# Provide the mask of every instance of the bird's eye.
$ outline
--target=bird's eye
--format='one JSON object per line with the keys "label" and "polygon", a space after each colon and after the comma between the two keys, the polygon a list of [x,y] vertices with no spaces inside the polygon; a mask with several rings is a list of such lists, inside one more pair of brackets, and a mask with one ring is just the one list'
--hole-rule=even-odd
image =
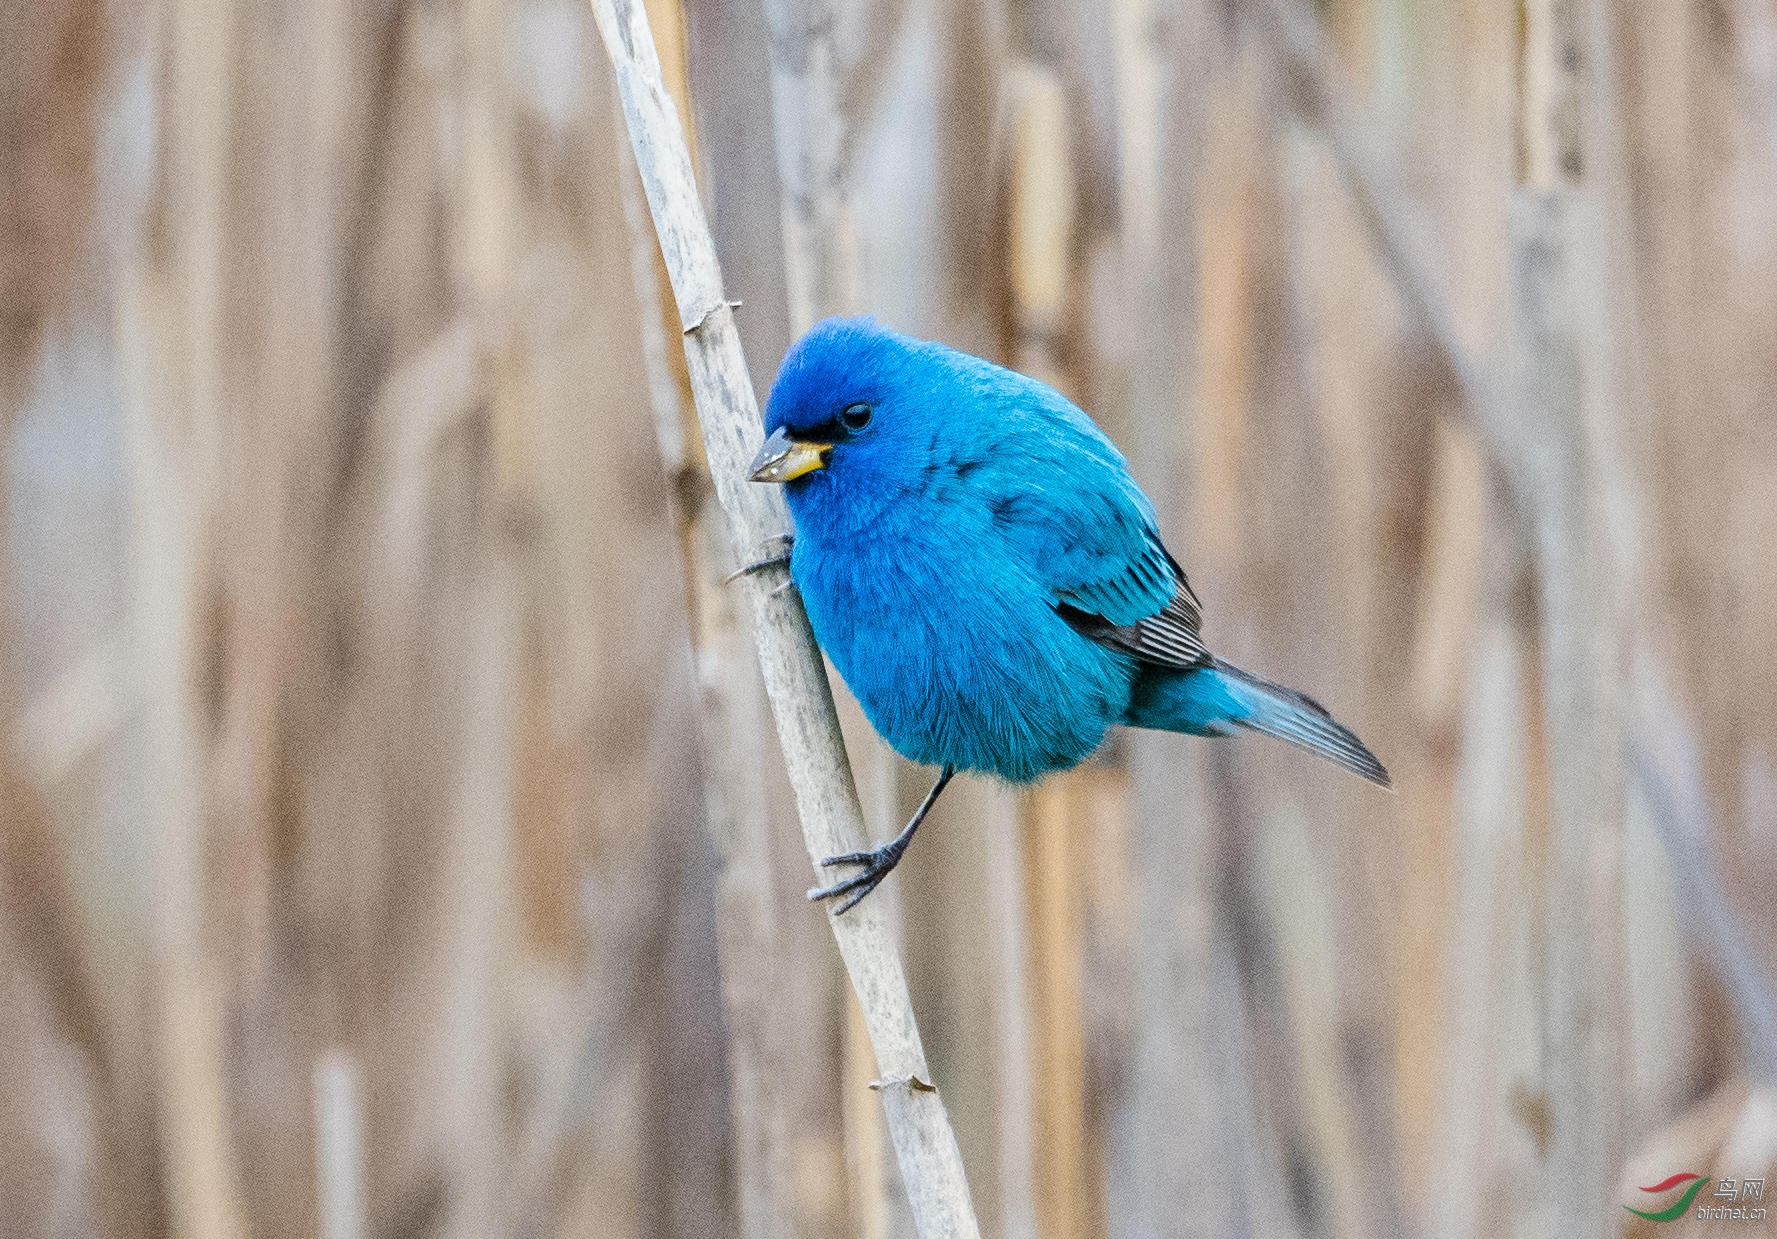
{"label": "bird's eye", "polygon": [[839,418],[842,424],[848,431],[857,432],[867,427],[872,420],[873,410],[868,403],[858,402],[848,406],[840,413]]}

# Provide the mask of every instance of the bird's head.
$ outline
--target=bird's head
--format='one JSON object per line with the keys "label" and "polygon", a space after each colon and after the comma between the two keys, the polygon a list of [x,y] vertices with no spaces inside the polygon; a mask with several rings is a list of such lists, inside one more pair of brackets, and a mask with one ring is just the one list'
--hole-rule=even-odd
{"label": "bird's head", "polygon": [[897,498],[922,488],[950,455],[955,428],[942,412],[956,402],[943,399],[952,351],[887,330],[870,318],[832,319],[816,324],[786,355],[770,394],[765,415],[766,442],[749,469],[752,481],[783,484],[800,523],[817,513],[829,525],[861,524]]}

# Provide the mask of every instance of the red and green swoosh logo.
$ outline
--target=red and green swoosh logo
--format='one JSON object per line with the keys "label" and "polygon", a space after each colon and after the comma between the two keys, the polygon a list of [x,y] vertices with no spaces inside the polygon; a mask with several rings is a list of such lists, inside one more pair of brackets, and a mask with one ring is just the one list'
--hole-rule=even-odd
{"label": "red and green swoosh logo", "polygon": [[1646,1211],[1627,1206],[1623,1206],[1631,1213],[1654,1222],[1665,1222],[1675,1220],[1685,1214],[1694,1199],[1710,1179],[1694,1173],[1678,1173],[1655,1185],[1638,1188],[1644,1193],[1655,1194],[1666,1192],[1682,1184],[1688,1184],[1680,1198],[1668,1208],[1656,1211]]}

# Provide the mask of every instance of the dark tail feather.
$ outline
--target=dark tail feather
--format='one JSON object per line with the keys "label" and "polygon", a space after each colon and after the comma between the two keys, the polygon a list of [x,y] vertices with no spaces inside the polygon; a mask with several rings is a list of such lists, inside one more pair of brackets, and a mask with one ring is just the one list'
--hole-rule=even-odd
{"label": "dark tail feather", "polygon": [[1384,788],[1393,787],[1387,770],[1352,731],[1336,721],[1326,709],[1308,695],[1268,681],[1219,660],[1213,664],[1212,673],[1221,676],[1230,693],[1245,707],[1245,715],[1231,719],[1236,725],[1292,743],[1321,756]]}

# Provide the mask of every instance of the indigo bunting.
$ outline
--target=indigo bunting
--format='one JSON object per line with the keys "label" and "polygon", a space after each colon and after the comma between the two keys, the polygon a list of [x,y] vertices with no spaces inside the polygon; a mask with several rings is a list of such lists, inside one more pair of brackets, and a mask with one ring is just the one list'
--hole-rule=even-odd
{"label": "indigo bunting", "polygon": [[956,770],[977,771],[1022,784],[1082,761],[1116,724],[1210,736],[1253,730],[1296,744],[1387,788],[1390,777],[1361,741],[1310,697],[1252,675],[1210,655],[1200,633],[1200,606],[1180,565],[1161,542],[1154,510],[1114,445],[1079,408],[1039,381],[942,345],[911,338],[864,319],[826,319],[789,351],[773,384],[765,417],[768,438],[751,468],[752,481],[783,484],[795,527],[789,565],[816,637],[884,740],[907,759],[942,769],[924,803],[898,836],[880,847],[829,858],[825,865],[857,864],[860,871],[809,896],[841,900],[836,915],[855,905],[897,864],[919,825]]}

